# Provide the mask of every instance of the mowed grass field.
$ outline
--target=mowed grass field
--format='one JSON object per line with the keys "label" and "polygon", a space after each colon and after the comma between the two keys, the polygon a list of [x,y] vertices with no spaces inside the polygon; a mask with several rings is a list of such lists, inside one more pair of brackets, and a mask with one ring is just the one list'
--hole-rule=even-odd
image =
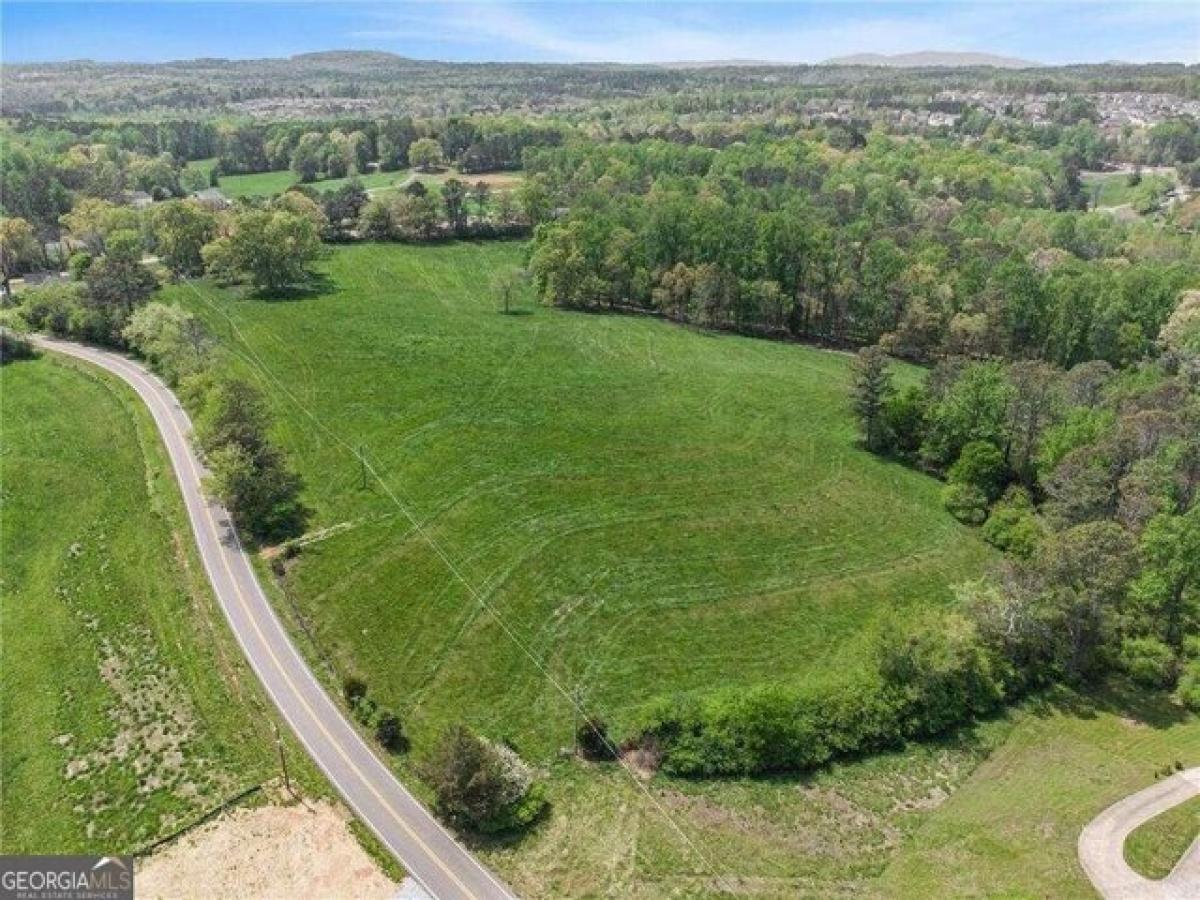
{"label": "mowed grass field", "polygon": [[[1010,736],[921,827],[897,855],[879,883],[884,897],[1030,897],[1091,898],[1096,895],[1078,862],[1076,844],[1082,827],[1109,805],[1152,784],[1164,767],[1200,765],[1200,717],[1186,715],[1162,697],[1115,686],[1088,698],[1065,693],[1024,704]],[[1126,849],[1140,865],[1161,866],[1163,857],[1177,858],[1196,835],[1193,804],[1190,836],[1183,842],[1177,830],[1188,825],[1183,816],[1174,820],[1175,830],[1157,828],[1153,819]]]}
{"label": "mowed grass field", "polygon": [[[291,566],[287,591],[309,621],[324,656],[367,679],[373,696],[403,714],[419,745],[451,719],[466,718],[490,735],[508,737],[536,761],[570,742],[577,716],[559,688],[619,728],[645,701],[663,694],[768,680],[835,677],[863,663],[864,649],[890,618],[952,603],[951,584],[978,574],[990,556],[976,536],[941,510],[936,481],[858,450],[847,403],[848,357],[838,353],[688,330],[650,319],[573,313],[525,305],[522,315],[500,315],[486,285],[495,273],[520,262],[521,244],[457,244],[439,246],[361,245],[334,249],[324,265],[327,289],[296,300],[247,297],[203,283],[172,286],[164,294],[201,314],[273,400],[281,440],[306,481],[316,535]],[[351,450],[360,447],[384,483],[366,479]]]}
{"label": "mowed grass field", "polygon": [[1154,173],[1143,174],[1140,184],[1130,185],[1128,173],[1120,172],[1090,175],[1083,180],[1085,194],[1099,207],[1113,207],[1131,203],[1139,197],[1166,193],[1175,185],[1175,179],[1166,175]]}
{"label": "mowed grass field", "polygon": [[[91,370],[48,357],[0,366],[3,413],[0,437],[0,585],[3,625],[0,677],[0,761],[2,788],[0,847],[5,853],[128,852],[191,822],[235,794],[276,774],[275,753],[262,697],[225,628],[194,552],[173,476],[148,416],[129,389]],[[309,770],[292,748],[298,773]]]}
{"label": "mowed grass field", "polygon": [[[291,170],[281,170],[243,175],[226,175],[219,178],[219,188],[228,198],[249,197],[267,197],[281,193],[299,181],[297,177]],[[385,172],[371,172],[355,177],[365,190],[393,188],[405,181],[409,174],[408,169]],[[354,179],[346,177],[312,182],[310,186],[321,192],[334,191]],[[215,163],[215,159],[190,161],[187,166],[209,173]]]}

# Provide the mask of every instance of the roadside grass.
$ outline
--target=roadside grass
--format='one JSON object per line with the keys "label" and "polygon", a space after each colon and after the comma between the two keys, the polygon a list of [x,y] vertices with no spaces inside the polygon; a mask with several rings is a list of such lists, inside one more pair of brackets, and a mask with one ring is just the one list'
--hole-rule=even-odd
{"label": "roadside grass", "polygon": [[[1088,698],[1065,691],[1022,705],[1011,736],[922,827],[891,864],[880,883],[883,896],[924,897],[975,896],[1093,898],[1095,893],[1078,862],[1076,846],[1081,829],[1108,805],[1151,784],[1159,771],[1180,761],[1185,766],[1200,764],[1200,717],[1186,715],[1163,697],[1115,684]],[[1144,836],[1146,852],[1156,855],[1174,852],[1160,833]]]}
{"label": "roadside grass", "polygon": [[1132,868],[1148,878],[1161,879],[1169,875],[1192,843],[1200,837],[1200,796],[1196,796],[1145,822],[1131,833],[1126,840],[1124,849],[1125,859]]}
{"label": "roadside grass", "polygon": [[[0,390],[4,407],[0,460],[3,623],[0,681],[0,757],[2,780],[0,847],[5,853],[130,852],[191,823],[240,791],[278,775],[267,704],[227,630],[196,554],[173,474],[150,417],[128,387],[94,369],[46,354],[40,359],[0,366]],[[287,742],[295,776],[312,794],[329,790],[292,741]]]}

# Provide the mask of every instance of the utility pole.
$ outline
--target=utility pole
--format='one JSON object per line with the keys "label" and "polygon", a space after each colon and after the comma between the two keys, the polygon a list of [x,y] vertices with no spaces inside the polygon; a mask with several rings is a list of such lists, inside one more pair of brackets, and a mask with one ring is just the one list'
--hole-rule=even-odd
{"label": "utility pole", "polygon": [[294,798],[297,796],[291,786],[282,739],[277,724],[272,720],[272,726],[274,734],[286,790]]}

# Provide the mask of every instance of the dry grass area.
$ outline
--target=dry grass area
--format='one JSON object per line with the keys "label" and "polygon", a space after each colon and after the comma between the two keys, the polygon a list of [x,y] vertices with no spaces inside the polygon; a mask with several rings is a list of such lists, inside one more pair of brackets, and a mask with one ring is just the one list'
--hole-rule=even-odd
{"label": "dry grass area", "polygon": [[399,886],[385,875],[359,844],[349,828],[349,814],[339,806],[322,801],[284,806],[274,805],[234,809],[139,862],[136,871],[136,888],[139,898],[170,898],[249,897],[285,900],[302,897],[390,898]]}

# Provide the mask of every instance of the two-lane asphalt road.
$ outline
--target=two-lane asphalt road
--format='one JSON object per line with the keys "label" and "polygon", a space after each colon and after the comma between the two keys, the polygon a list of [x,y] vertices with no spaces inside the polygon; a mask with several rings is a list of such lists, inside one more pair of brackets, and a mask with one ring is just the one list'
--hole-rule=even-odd
{"label": "two-lane asphalt road", "polygon": [[126,381],[146,403],[164,440],[181,490],[203,563],[219,602],[244,653],[269,696],[311,756],[353,810],[428,893],[439,900],[514,898],[514,894],[457,842],[402,785],[362,739],[314,677],[277,618],[230,523],[228,511],[203,497],[200,482],[206,472],[189,443],[190,420],[171,391],[143,367],[120,355],[67,342],[37,338],[38,346],[95,364]]}

